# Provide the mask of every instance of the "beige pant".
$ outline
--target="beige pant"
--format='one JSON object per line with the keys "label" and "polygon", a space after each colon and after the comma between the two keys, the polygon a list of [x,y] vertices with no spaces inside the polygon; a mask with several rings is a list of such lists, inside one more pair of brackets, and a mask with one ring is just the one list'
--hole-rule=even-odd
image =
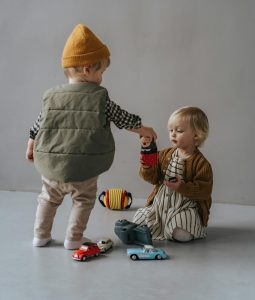
{"label": "beige pant", "polygon": [[95,204],[97,188],[97,177],[95,177],[85,181],[79,182],[61,183],[63,182],[52,181],[42,177],[42,191],[38,197],[38,204],[34,228],[34,236],[39,239],[50,238],[52,227],[57,208],[63,201],[65,195],[71,194],[72,202],[72,206],[65,238],[70,241],[79,241],[81,240],[91,212]]}

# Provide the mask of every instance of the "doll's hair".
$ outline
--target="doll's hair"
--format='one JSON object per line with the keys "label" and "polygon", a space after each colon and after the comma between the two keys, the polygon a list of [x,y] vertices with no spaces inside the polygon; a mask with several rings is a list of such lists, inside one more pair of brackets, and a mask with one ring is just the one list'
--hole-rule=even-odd
{"label": "doll's hair", "polygon": [[173,124],[177,118],[181,118],[182,121],[186,122],[190,127],[196,135],[195,139],[197,140],[195,142],[197,147],[203,146],[202,145],[208,136],[209,130],[209,124],[208,119],[206,115],[200,108],[196,107],[191,107],[185,106],[173,112],[170,117],[168,121],[168,129],[171,123],[172,124]]}
{"label": "doll's hair", "polygon": [[[72,67],[64,68],[64,73],[67,78],[75,78],[80,80],[81,81],[86,81],[85,74],[84,76],[83,70],[84,66],[79,66],[77,67]],[[95,71],[99,70],[102,66],[102,61],[100,61],[96,63],[91,65],[91,69],[94,71]],[[110,64],[110,58],[108,58],[107,61],[107,68]]]}

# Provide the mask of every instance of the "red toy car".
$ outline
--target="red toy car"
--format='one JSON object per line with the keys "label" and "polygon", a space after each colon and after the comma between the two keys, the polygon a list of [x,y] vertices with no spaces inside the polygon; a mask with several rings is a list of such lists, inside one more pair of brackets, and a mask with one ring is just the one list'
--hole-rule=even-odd
{"label": "red toy car", "polygon": [[89,257],[97,256],[100,254],[100,250],[96,243],[84,243],[79,249],[74,251],[72,255],[73,260],[84,261]]}

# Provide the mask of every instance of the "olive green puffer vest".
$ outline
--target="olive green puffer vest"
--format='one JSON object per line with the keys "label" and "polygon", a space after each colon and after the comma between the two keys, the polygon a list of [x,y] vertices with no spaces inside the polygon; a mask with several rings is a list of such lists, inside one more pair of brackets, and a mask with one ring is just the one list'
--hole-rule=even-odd
{"label": "olive green puffer vest", "polygon": [[115,148],[114,141],[110,127],[110,123],[106,120],[105,113],[105,107],[108,94],[106,89],[93,83],[76,83],[59,86],[46,92],[43,98],[43,102],[42,117],[40,125],[40,129],[35,139],[34,148],[34,162],[37,169],[43,176],[51,180],[66,182],[82,181],[98,175],[109,169],[113,161]]}

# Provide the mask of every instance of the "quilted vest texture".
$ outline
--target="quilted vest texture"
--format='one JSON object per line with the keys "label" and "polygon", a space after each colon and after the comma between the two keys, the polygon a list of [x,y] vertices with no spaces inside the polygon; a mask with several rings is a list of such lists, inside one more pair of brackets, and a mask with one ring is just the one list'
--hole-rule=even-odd
{"label": "quilted vest texture", "polygon": [[34,146],[34,160],[35,166],[41,175],[51,180],[66,182],[82,181],[98,175],[109,169],[113,161],[115,149],[114,141],[110,127],[110,123],[106,120],[105,113],[105,107],[108,94],[106,89],[93,83],[77,83],[73,84],[67,84],[48,90],[43,97],[42,117],[40,125],[40,129],[35,139]]}

